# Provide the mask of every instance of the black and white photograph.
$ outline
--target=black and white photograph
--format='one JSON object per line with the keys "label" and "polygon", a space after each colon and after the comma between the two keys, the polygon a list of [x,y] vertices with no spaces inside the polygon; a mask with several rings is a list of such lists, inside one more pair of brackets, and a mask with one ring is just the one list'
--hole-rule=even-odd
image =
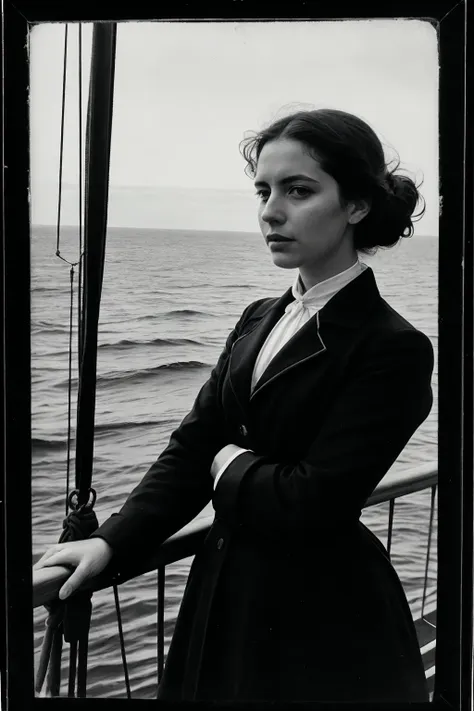
{"label": "black and white photograph", "polygon": [[34,696],[218,703],[291,702],[382,704],[433,701],[437,676],[439,372],[440,166],[440,61],[438,28],[430,19],[402,17],[376,19],[77,22],[38,23],[30,28],[28,50],[31,403],[31,535],[34,661]]}

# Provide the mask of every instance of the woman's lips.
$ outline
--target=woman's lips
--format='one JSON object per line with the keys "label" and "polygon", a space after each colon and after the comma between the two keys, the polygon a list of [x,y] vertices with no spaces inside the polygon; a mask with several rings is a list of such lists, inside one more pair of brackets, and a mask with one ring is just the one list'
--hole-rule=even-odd
{"label": "woman's lips", "polygon": [[285,242],[289,242],[293,241],[292,239],[276,233],[274,234],[267,235],[267,241],[268,243],[273,242],[281,242],[281,243]]}

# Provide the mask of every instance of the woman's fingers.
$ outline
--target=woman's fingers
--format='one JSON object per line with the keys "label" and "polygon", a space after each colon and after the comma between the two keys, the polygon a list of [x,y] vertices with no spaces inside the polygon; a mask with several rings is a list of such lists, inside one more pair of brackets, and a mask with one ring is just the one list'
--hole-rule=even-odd
{"label": "woman's fingers", "polygon": [[[66,547],[64,549],[48,551],[38,563],[34,567],[34,569],[57,566],[77,566],[74,571],[60,590],[59,595],[60,599],[64,599],[76,591],[89,575],[90,566],[87,562],[81,561],[81,557],[77,555],[76,551]],[[42,561],[42,565],[38,564]]]}
{"label": "woman's fingers", "polygon": [[60,566],[73,566],[75,570],[61,589],[59,595],[61,599],[66,598],[78,589],[86,579],[94,576],[102,571],[111,559],[113,552],[109,544],[101,538],[93,538],[56,545],[51,547],[33,567],[37,570],[45,567]]}
{"label": "woman's fingers", "polygon": [[77,565],[76,558],[78,557],[67,550],[60,550],[52,553],[48,558],[44,560],[42,565],[39,567],[50,567],[59,565],[66,566]]}
{"label": "woman's fingers", "polygon": [[[63,549],[64,544],[57,544],[50,547],[36,563],[33,567],[33,570],[39,569],[43,567],[49,559]],[[50,563],[47,564],[50,565]]]}
{"label": "woman's fingers", "polygon": [[62,587],[59,592],[59,598],[63,600],[73,594],[89,576],[89,570],[87,565],[80,564],[72,574],[65,584]]}

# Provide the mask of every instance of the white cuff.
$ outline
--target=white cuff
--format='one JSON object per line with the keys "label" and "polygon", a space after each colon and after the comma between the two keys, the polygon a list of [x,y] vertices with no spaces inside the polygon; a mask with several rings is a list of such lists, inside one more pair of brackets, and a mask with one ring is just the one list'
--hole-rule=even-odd
{"label": "white cuff", "polygon": [[216,488],[218,481],[224,472],[231,462],[243,453],[251,450],[243,448],[239,448],[239,450],[233,453],[228,459],[221,467],[217,473],[214,480],[214,489]]}

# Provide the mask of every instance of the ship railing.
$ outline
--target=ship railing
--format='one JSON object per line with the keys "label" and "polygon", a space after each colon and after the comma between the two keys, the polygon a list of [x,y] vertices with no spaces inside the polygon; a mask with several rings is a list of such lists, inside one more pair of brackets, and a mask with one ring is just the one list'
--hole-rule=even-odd
{"label": "ship railing", "polygon": [[[380,482],[366,503],[365,508],[385,503],[389,503],[386,544],[387,552],[391,553],[395,515],[395,503],[400,498],[420,491],[431,489],[430,509],[428,530],[426,536],[426,549],[424,571],[424,581],[421,607],[414,616],[428,684],[432,693],[435,671],[434,662],[436,638],[436,605],[427,601],[430,556],[433,542],[433,530],[438,474],[436,463],[431,462],[397,472],[391,472]],[[85,582],[81,589],[94,592],[118,585],[152,571],[157,571],[157,678],[159,683],[163,672],[165,657],[165,636],[164,632],[165,604],[165,575],[167,566],[195,555],[203,542],[212,524],[214,517],[210,516],[196,518],[168,539],[157,549],[156,553],[138,568],[124,574],[112,575],[105,572]],[[57,599],[60,588],[72,572],[61,566],[33,570],[33,608],[43,606]]]}

